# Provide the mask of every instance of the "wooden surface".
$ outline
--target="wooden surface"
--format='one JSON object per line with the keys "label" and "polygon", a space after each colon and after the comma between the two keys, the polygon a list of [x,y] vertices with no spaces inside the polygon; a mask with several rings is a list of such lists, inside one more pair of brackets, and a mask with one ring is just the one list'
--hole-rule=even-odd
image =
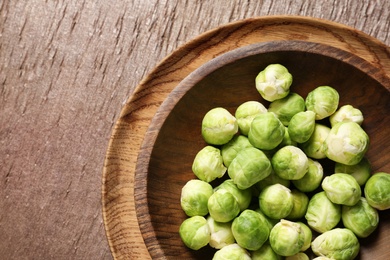
{"label": "wooden surface", "polygon": [[[390,4],[387,0],[369,1],[267,1],[227,1],[222,0],[204,1],[154,1],[142,0],[113,2],[109,1],[20,1],[2,0],[0,4],[0,213],[0,255],[2,259],[113,259],[105,234],[102,213],[101,194],[102,174],[106,152],[112,131],[124,105],[142,79],[167,55],[199,34],[231,21],[249,17],[280,14],[288,14],[312,16],[342,23],[362,31],[389,45]],[[129,248],[135,260],[145,252],[141,244],[135,251],[132,246],[124,244],[121,248]],[[134,233],[139,232],[134,222]],[[117,237],[122,235],[118,229]],[[132,146],[127,151],[131,154]]]}

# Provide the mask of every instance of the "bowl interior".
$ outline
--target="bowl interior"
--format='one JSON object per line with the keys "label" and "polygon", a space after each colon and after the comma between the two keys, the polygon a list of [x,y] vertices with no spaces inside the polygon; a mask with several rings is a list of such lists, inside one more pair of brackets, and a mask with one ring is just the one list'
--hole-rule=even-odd
{"label": "bowl interior", "polygon": [[[299,94],[305,98],[309,92],[318,86],[327,85],[334,87],[340,93],[340,105],[350,104],[358,108],[363,112],[365,120],[362,126],[370,136],[370,148],[366,155],[371,162],[373,171],[390,171],[390,116],[390,81],[377,68],[354,55],[329,46],[304,42],[271,42],[247,46],[222,55],[207,63],[191,74],[178,85],[162,105],[153,119],[140,150],[135,179],[135,194],[137,215],[144,240],[152,258],[165,257],[169,259],[210,259],[215,251],[208,246],[196,252],[185,247],[180,238],[178,231],[181,223],[186,217],[180,206],[180,197],[181,189],[188,180],[195,178],[191,166],[196,153],[206,145],[200,133],[202,118],[207,111],[217,106],[226,107],[233,115],[237,106],[246,101],[258,100],[268,107],[269,102],[264,101],[256,90],[254,80],[257,74],[268,65],[272,63],[280,63],[287,67],[293,76],[291,91]],[[390,249],[386,240],[390,239],[390,215],[388,211],[382,211],[379,229],[367,239],[362,240],[359,258],[367,260],[369,255],[375,259],[383,259],[390,255]],[[321,160],[326,173],[332,173],[333,164],[327,160]],[[213,185],[220,181],[216,180]]]}

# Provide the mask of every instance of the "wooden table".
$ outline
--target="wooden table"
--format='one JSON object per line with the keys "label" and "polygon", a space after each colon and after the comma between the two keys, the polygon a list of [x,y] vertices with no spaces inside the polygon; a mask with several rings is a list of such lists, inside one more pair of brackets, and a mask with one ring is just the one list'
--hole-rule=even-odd
{"label": "wooden table", "polygon": [[390,2],[386,0],[338,1],[270,1],[224,0],[186,1],[129,0],[123,1],[66,1],[62,0],[44,1],[14,1],[2,0],[0,4],[0,214],[0,259],[112,259],[104,229],[101,201],[101,185],[103,164],[108,143],[112,129],[124,104],[142,78],[148,74],[156,64],[178,47],[202,33],[223,24],[249,17],[282,14],[312,16],[342,23],[363,31],[390,46]]}

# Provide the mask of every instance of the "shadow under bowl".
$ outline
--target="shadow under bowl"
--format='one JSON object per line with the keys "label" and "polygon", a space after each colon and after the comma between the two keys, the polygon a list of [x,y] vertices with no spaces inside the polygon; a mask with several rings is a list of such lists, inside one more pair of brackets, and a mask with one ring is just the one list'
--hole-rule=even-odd
{"label": "shadow under bowl", "polygon": [[[390,171],[390,80],[380,70],[364,60],[352,54],[330,46],[315,43],[296,41],[276,41],[249,45],[229,52],[217,57],[200,67],[183,80],[170,94],[158,110],[147,131],[138,158],[135,176],[135,191],[136,211],[143,238],[152,258],[183,259],[211,259],[216,250],[208,246],[197,251],[190,250],[183,243],[179,235],[179,227],[183,220],[187,218],[180,206],[181,189],[188,180],[196,178],[191,169],[192,163],[196,153],[206,145],[201,135],[201,122],[206,112],[215,107],[224,107],[234,115],[235,109],[245,101],[253,100],[260,101],[267,107],[269,103],[261,98],[255,87],[255,76],[269,64],[276,63],[285,65],[293,76],[291,91],[299,94],[305,98],[310,91],[321,85],[330,85],[340,93],[340,106],[350,104],[360,109],[364,116],[363,126],[370,138],[370,146],[366,156],[371,163],[373,172]],[[361,250],[358,258],[384,259],[390,257],[390,249],[387,242],[390,238],[390,214],[388,210],[380,213],[381,221],[379,227],[369,238],[361,240]],[[333,164],[325,159],[322,163],[326,173],[331,173]],[[215,185],[219,181],[211,183]]]}

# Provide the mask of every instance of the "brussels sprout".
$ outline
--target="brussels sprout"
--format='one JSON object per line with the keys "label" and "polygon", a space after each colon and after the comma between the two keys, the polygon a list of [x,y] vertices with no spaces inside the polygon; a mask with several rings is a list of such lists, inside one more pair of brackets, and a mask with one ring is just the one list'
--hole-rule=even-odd
{"label": "brussels sprout", "polygon": [[207,216],[207,222],[209,226],[211,235],[210,238],[209,244],[212,248],[219,249],[220,249],[225,246],[236,243],[231,229],[231,222],[223,223],[215,221],[211,216]]}
{"label": "brussels sprout", "polygon": [[234,116],[236,117],[240,133],[247,136],[249,132],[250,127],[253,120],[257,115],[268,112],[267,111],[267,110],[262,103],[261,103],[257,101],[249,101],[242,103],[237,109]]}
{"label": "brussels sprout", "polygon": [[274,226],[270,233],[269,240],[270,244],[272,248],[278,255],[285,256],[291,256],[297,254],[301,249],[305,241],[305,236],[301,227],[298,223],[293,222],[282,219],[279,223]]}
{"label": "brussels sprout", "polygon": [[319,86],[310,92],[307,96],[305,101],[306,109],[312,111],[316,113],[316,120],[320,120],[329,116],[333,114],[337,110],[339,101],[339,95],[337,91],[333,88],[329,86]]}
{"label": "brussels sprout", "polygon": [[359,202],[353,206],[342,206],[342,215],[341,215],[344,226],[354,232],[356,236],[363,238],[368,236],[377,228],[379,221],[379,215],[376,209],[370,206],[365,198],[361,197]]}
{"label": "brussels sprout", "polygon": [[274,219],[269,217],[262,212],[260,208],[256,208],[255,211],[264,217],[267,221],[267,223],[270,231],[280,220],[281,219]]}
{"label": "brussels sprout", "polygon": [[185,245],[189,248],[194,250],[198,250],[205,246],[209,243],[211,234],[209,226],[206,219],[201,216],[193,216],[183,221],[180,227],[179,232],[181,238]]}
{"label": "brussels sprout", "polygon": [[360,199],[361,195],[361,189],[359,185],[355,179],[351,175],[343,173],[336,173],[329,176],[325,177],[321,185],[327,196],[333,203],[338,204],[344,205],[351,206],[355,205]]}
{"label": "brussels sprout", "polygon": [[280,184],[275,184],[265,188],[259,195],[259,202],[260,210],[267,216],[273,219],[280,219],[284,218],[289,215],[293,207],[293,197],[290,189]]}
{"label": "brussels sprout", "polygon": [[235,198],[239,206],[240,210],[241,211],[242,211],[248,207],[251,201],[252,197],[252,193],[251,189],[239,189],[232,179],[228,179],[215,188],[215,191],[220,189],[224,189],[231,193]]}
{"label": "brussels sprout", "polygon": [[214,255],[212,259],[213,260],[251,260],[251,258],[248,252],[237,244],[236,243],[234,244],[228,245],[218,250]]}
{"label": "brussels sprout", "polygon": [[207,205],[209,197],[213,194],[213,190],[212,186],[208,183],[200,180],[195,179],[187,182],[183,187],[181,193],[181,206],[183,210],[187,216],[204,216],[208,214],[208,209]]}
{"label": "brussels sprout", "polygon": [[237,186],[240,189],[246,189],[250,187],[259,181],[271,174],[272,168],[270,160],[266,156],[262,151],[253,147],[249,147],[251,148],[246,148],[238,152],[237,156],[233,160],[229,166],[228,171],[229,176]]}
{"label": "brussels sprout", "polygon": [[251,125],[248,135],[249,140],[252,145],[257,148],[264,150],[271,150],[275,148],[282,142],[285,135],[285,128],[278,118],[273,113],[267,112],[268,113],[261,114],[254,118]]}
{"label": "brussels sprout", "polygon": [[288,188],[290,185],[290,180],[287,180],[280,177],[273,171],[271,171],[271,174],[262,180],[256,183],[255,185],[260,191],[264,189],[268,186],[279,183],[280,184]]}
{"label": "brussels sprout", "polygon": [[230,164],[240,150],[245,149],[243,148],[253,147],[246,136],[240,135],[236,135],[226,144],[221,147],[221,153],[223,160],[223,162],[226,167],[229,167]]}
{"label": "brussels sprout", "polygon": [[371,176],[371,165],[367,158],[363,157],[361,161],[358,164],[354,165],[347,165],[340,163],[335,163],[335,168],[334,173],[345,173],[349,174],[354,177],[361,187],[362,187]]}
{"label": "brussels sprout", "polygon": [[341,206],[330,201],[326,195],[324,191],[314,194],[309,201],[308,208],[305,217],[309,226],[314,230],[320,233],[323,233],[332,229],[340,222],[341,218]]}
{"label": "brussels sprout", "polygon": [[320,256],[313,258],[313,260],[333,260],[333,259],[323,256]]}
{"label": "brussels sprout", "polygon": [[240,210],[238,203],[235,198],[231,193],[224,189],[221,189],[214,192],[210,197],[208,201],[208,207],[209,213],[214,220],[218,222],[222,222],[224,223],[228,222],[232,220],[239,214]]}
{"label": "brussels sprout", "polygon": [[310,248],[311,243],[313,235],[311,229],[305,224],[301,222],[297,222],[301,227],[304,233],[305,239],[304,243],[300,251],[303,252]]}
{"label": "brussels sprout", "polygon": [[261,248],[251,253],[252,260],[282,260],[282,256],[280,256],[274,252],[268,241],[261,247]]}
{"label": "brussels sprout", "polygon": [[331,126],[333,126],[341,122],[354,122],[360,125],[361,125],[364,119],[362,113],[359,109],[355,108],[351,105],[345,105],[341,107],[332,115],[331,115],[329,119]]}
{"label": "brussels sprout", "polygon": [[270,230],[274,227],[273,226],[277,224],[280,220],[278,219],[274,219],[269,217],[262,212],[260,208],[256,208],[255,211],[263,216],[266,220]]}
{"label": "brussels sprout", "polygon": [[289,93],[293,78],[291,74],[288,72],[287,68],[282,65],[278,64],[270,64],[262,71],[256,76],[255,82],[256,88],[262,97],[266,100],[271,102],[275,100],[280,99],[288,95]]}
{"label": "brussels sprout", "polygon": [[291,119],[297,113],[305,111],[305,100],[299,94],[295,93],[290,93],[290,94],[283,98],[282,99],[276,100],[270,103],[268,110],[268,112],[272,112],[276,114],[276,115],[283,124],[283,125],[288,126]]}
{"label": "brussels sprout", "polygon": [[304,217],[305,214],[307,210],[309,200],[308,196],[304,193],[294,189],[295,190],[291,190],[291,192],[293,199],[293,207],[290,213],[286,218],[290,220],[296,220],[301,218]]}
{"label": "brussels sprout", "polygon": [[304,152],[300,148],[293,146],[285,146],[277,151],[272,158],[271,162],[274,170],[276,174],[280,177],[284,179],[293,180],[301,179],[305,175],[308,170],[308,159]]}
{"label": "brussels sprout", "polygon": [[309,258],[305,253],[301,252],[294,255],[290,256],[288,256],[284,259],[286,260],[309,260]]}
{"label": "brussels sprout", "polygon": [[383,210],[390,209],[390,174],[385,172],[378,172],[371,176],[366,183],[364,190],[365,197],[370,205],[375,208],[379,210]]}
{"label": "brussels sprout", "polygon": [[235,239],[238,245],[246,249],[251,250],[256,250],[260,249],[263,244],[267,241],[270,231],[268,223],[266,219],[262,215],[255,211],[247,209],[242,212],[239,216],[234,219],[231,228]]}
{"label": "brussels sprout", "polygon": [[300,112],[296,114],[292,117],[288,126],[288,130],[290,138],[294,141],[298,143],[303,143],[309,140],[314,131],[315,127],[315,116],[316,116],[315,112],[311,111],[303,111],[305,112]]}
{"label": "brussels sprout", "polygon": [[204,139],[208,144],[215,145],[222,145],[226,143],[231,140],[234,135],[238,132],[238,124],[236,118],[226,109],[221,107],[217,107],[212,109],[206,113],[202,121],[201,133]]}
{"label": "brussels sprout", "polygon": [[320,235],[312,241],[311,247],[314,253],[318,256],[324,256],[332,259],[347,260],[354,259],[358,255],[360,247],[359,241],[352,231],[346,228],[337,228],[326,232]]}
{"label": "brussels sprout", "polygon": [[285,133],[282,142],[275,148],[271,150],[263,150],[267,156],[268,157],[271,159],[272,159],[272,156],[279,150],[285,146],[297,146],[298,143],[297,142],[292,140],[289,134],[287,127],[285,127]]}
{"label": "brussels sprout", "polygon": [[323,145],[331,129],[328,127],[324,125],[316,123],[315,126],[314,131],[309,140],[299,145],[300,148],[304,151],[307,156],[312,158],[315,159],[322,159],[326,158],[325,150],[324,149],[324,145]]}
{"label": "brussels sprout", "polygon": [[291,146],[296,146],[297,144],[297,142],[291,139],[291,137],[288,130],[288,127],[285,127],[285,133],[284,137],[282,141],[277,148],[279,148],[279,149],[283,147],[284,146],[293,145]]}
{"label": "brussels sprout", "polygon": [[273,155],[274,155],[274,153],[279,149],[275,148],[271,150],[262,150],[263,152],[269,160],[271,160]]}
{"label": "brussels sprout", "polygon": [[368,149],[369,145],[369,138],[367,134],[357,123],[353,122],[347,122],[345,123],[339,123],[332,127],[330,132],[324,143],[324,150],[327,157],[333,161],[348,165],[354,165],[360,162]]}
{"label": "brussels sprout", "polygon": [[300,179],[291,181],[297,189],[303,192],[311,192],[315,190],[320,186],[323,179],[324,174],[322,165],[317,161],[308,158],[308,170],[306,174]]}
{"label": "brussels sprout", "polygon": [[217,178],[221,178],[226,172],[227,168],[223,165],[223,161],[221,153],[219,149],[212,146],[206,146],[198,152],[193,162],[192,166],[192,170],[199,179],[207,182],[211,182]]}

